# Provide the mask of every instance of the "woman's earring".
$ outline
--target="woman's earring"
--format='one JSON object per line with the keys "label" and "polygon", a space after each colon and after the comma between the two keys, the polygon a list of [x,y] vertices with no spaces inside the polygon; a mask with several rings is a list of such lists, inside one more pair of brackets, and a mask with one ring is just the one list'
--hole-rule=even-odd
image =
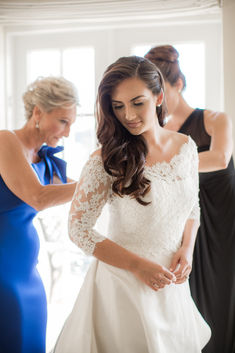
{"label": "woman's earring", "polygon": [[157,107],[160,107],[161,105],[162,104],[158,104]]}
{"label": "woman's earring", "polygon": [[39,123],[37,121],[35,125],[36,129],[39,129]]}

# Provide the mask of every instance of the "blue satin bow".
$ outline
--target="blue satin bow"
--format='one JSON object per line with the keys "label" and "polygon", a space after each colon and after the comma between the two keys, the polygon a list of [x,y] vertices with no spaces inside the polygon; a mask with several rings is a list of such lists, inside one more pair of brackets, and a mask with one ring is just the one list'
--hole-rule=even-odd
{"label": "blue satin bow", "polygon": [[63,146],[58,146],[54,148],[46,145],[43,145],[38,152],[38,156],[46,162],[46,173],[47,173],[50,180],[53,180],[53,175],[56,174],[60,179],[63,183],[67,183],[66,170],[67,163],[63,160],[53,155],[59,152],[60,152],[65,149],[64,148]]}

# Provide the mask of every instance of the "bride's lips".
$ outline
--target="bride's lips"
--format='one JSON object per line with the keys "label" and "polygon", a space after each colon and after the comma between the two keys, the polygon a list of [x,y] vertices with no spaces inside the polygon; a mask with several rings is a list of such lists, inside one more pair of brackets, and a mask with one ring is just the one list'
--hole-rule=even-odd
{"label": "bride's lips", "polygon": [[141,123],[139,120],[138,122],[134,122],[128,123],[126,125],[131,128],[135,128],[139,126]]}

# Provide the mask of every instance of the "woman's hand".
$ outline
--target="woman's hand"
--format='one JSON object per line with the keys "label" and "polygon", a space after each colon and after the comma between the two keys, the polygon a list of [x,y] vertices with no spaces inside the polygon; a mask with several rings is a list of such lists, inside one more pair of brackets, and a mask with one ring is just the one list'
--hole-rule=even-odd
{"label": "woman's hand", "polygon": [[192,251],[190,247],[182,246],[174,255],[171,263],[170,270],[176,277],[176,284],[180,284],[188,280],[188,278],[192,268]]}
{"label": "woman's hand", "polygon": [[133,269],[133,273],[136,277],[155,291],[157,291],[160,289],[164,288],[165,286],[175,282],[176,280],[176,276],[165,267],[153,262],[146,259],[141,258],[138,262],[136,267]]}

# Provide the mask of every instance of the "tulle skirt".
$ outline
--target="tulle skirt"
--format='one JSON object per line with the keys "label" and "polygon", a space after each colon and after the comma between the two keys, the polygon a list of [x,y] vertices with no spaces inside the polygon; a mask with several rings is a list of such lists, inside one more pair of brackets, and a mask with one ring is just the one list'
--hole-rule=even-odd
{"label": "tulle skirt", "polygon": [[199,353],[210,339],[210,329],[198,311],[191,297],[188,282],[178,285],[172,284],[156,292],[140,281],[130,272],[108,265],[95,259],[90,267],[73,309],[63,328],[55,346],[54,353],[185,353]]}

